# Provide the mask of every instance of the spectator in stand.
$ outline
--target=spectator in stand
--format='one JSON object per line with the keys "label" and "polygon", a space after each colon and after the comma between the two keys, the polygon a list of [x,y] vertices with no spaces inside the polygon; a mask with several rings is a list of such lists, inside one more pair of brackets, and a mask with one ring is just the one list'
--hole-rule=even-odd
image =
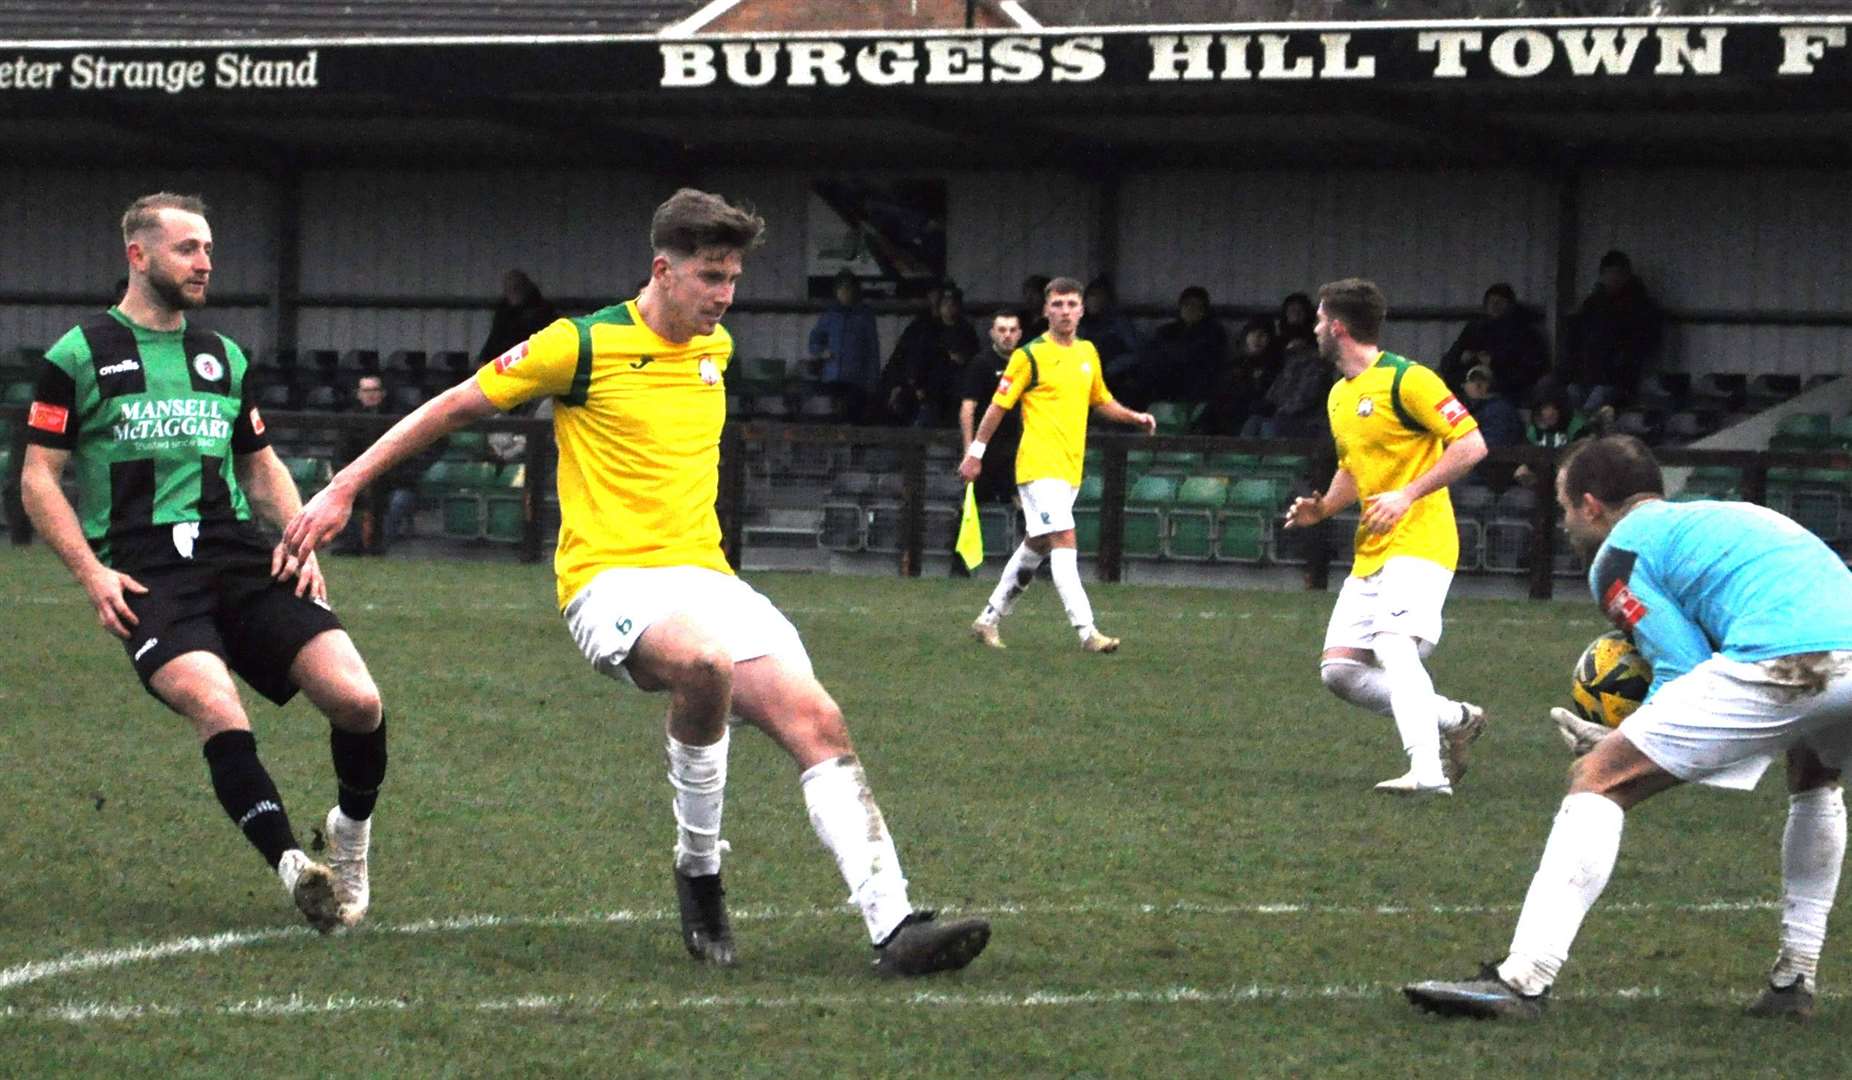
{"label": "spectator in stand", "polygon": [[1508,401],[1526,401],[1537,383],[1548,371],[1548,347],[1538,325],[1541,315],[1535,310],[1519,303],[1512,285],[1500,282],[1488,287],[1482,299],[1483,315],[1468,322],[1440,361],[1439,372],[1449,386],[1463,392],[1466,373],[1481,364],[1492,372],[1496,392]]}
{"label": "spectator in stand", "polygon": [[1204,401],[1217,372],[1228,364],[1229,344],[1225,328],[1211,313],[1209,294],[1202,285],[1190,285],[1178,295],[1178,318],[1159,327],[1143,353],[1127,397],[1137,394],[1140,409],[1155,400]]}
{"label": "spectator in stand", "polygon": [[953,286],[943,291],[938,308],[939,349],[926,358],[926,367],[915,375],[916,385],[923,391],[922,406],[915,425],[923,427],[953,427],[957,425],[967,367],[981,348],[976,331],[964,313],[962,291]]}
{"label": "spectator in stand", "polygon": [[1295,292],[1284,297],[1280,305],[1277,321],[1276,341],[1283,354],[1296,341],[1303,341],[1316,348],[1314,329],[1316,318],[1315,307],[1307,293]]}
{"label": "spectator in stand", "polygon": [[938,311],[947,283],[935,282],[928,286],[914,317],[903,329],[882,371],[878,387],[878,406],[870,410],[871,421],[892,425],[905,426],[913,424],[920,410],[921,399],[912,382],[912,373],[927,366],[926,358],[940,348],[941,333]]}
{"label": "spectator in stand", "polygon": [[1112,379],[1135,366],[1143,339],[1133,322],[1119,310],[1115,287],[1109,275],[1099,275],[1087,284],[1084,296],[1084,312],[1079,324],[1078,337],[1093,343],[1099,355],[1107,378]]}
{"label": "spectator in stand", "polygon": [[1322,356],[1316,342],[1295,338],[1286,344],[1279,375],[1274,379],[1265,396],[1269,412],[1264,416],[1252,415],[1244,426],[1243,434],[1252,437],[1303,439],[1329,439],[1329,425],[1325,406],[1335,375],[1334,365]]}
{"label": "spectator in stand", "polygon": [[[1519,411],[1509,398],[1498,392],[1493,368],[1482,364],[1469,369],[1463,381],[1463,401],[1478,424],[1488,449],[1523,445],[1526,440],[1525,426]],[[1501,490],[1508,485],[1513,474],[1513,466],[1502,462],[1482,461],[1471,474],[1476,480]]]}
{"label": "spectator in stand", "polygon": [[1621,406],[1632,398],[1649,363],[1657,356],[1663,333],[1663,313],[1634,274],[1629,256],[1617,249],[1606,253],[1599,263],[1599,282],[1572,319],[1560,379],[1568,385],[1572,406],[1581,413],[1595,414],[1604,406]]}
{"label": "spectator in stand", "polygon": [[[1538,383],[1532,402],[1529,421],[1524,428],[1524,440],[1529,445],[1558,451],[1586,435],[1596,434],[1589,428],[1586,417],[1571,408],[1568,394],[1554,379],[1546,378]],[[1513,474],[1518,483],[1534,484],[1535,474],[1528,466],[1519,465]]]}
{"label": "spectator in stand", "polygon": [[1027,275],[1020,284],[1020,299],[1019,309],[1028,321],[1023,324],[1022,341],[1030,342],[1043,335],[1048,330],[1048,321],[1042,313],[1045,305],[1045,289],[1052,279],[1048,276],[1040,273]]}
{"label": "spectator in stand", "polygon": [[881,372],[880,343],[874,312],[864,301],[860,283],[851,272],[844,270],[835,277],[834,301],[822,314],[809,334],[808,352],[817,365],[818,376],[823,389],[841,401],[845,419],[852,423],[864,423],[870,400],[879,383]]}
{"label": "spectator in stand", "polygon": [[[391,542],[408,537],[417,505],[417,487],[424,473],[441,451],[441,445],[404,463],[365,491],[341,536],[337,553],[347,555],[384,555]],[[357,380],[350,416],[387,416],[383,378],[366,373]],[[372,428],[343,428],[336,455],[336,468],[344,467],[368,448],[383,429]]]}
{"label": "spectator in stand", "polygon": [[1255,317],[1244,325],[1236,351],[1211,384],[1205,409],[1197,421],[1197,430],[1202,434],[1232,436],[1240,435],[1249,417],[1267,412],[1265,396],[1280,372],[1282,360],[1276,345],[1272,320]]}
{"label": "spectator in stand", "polygon": [[495,309],[490,331],[477,355],[477,364],[486,363],[500,356],[509,349],[523,342],[559,317],[558,311],[544,296],[535,282],[523,270],[511,269],[503,275],[502,298]]}

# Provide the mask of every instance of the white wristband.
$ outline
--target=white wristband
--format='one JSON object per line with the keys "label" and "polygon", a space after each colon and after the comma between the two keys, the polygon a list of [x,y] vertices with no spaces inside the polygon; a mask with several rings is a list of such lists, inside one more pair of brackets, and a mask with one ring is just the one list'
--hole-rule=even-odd
{"label": "white wristband", "polygon": [[966,452],[968,456],[975,459],[982,460],[987,449],[987,443],[982,440],[974,440],[969,445]]}

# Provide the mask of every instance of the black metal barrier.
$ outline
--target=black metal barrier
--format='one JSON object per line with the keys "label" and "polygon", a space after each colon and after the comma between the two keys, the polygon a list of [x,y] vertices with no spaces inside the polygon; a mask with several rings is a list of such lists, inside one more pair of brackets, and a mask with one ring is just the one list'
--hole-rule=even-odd
{"label": "black metal barrier", "polygon": [[[824,450],[828,461],[881,452],[898,487],[892,494],[892,549],[897,574],[918,577],[926,564],[929,503],[941,514],[946,510],[930,497],[936,489],[941,503],[962,447],[952,431],[755,422],[729,423],[722,437],[717,509],[725,550],[732,565],[741,566],[749,536],[748,477],[751,470],[775,473],[778,462],[807,448]],[[1126,565],[1126,534],[1131,454],[1189,454],[1204,463],[1196,472],[1216,472],[1215,454],[1249,455],[1263,459],[1297,458],[1300,465],[1271,508],[1268,529],[1275,528],[1292,496],[1324,490],[1336,465],[1329,440],[1262,440],[1169,435],[1146,437],[1119,430],[1091,434],[1088,443],[1098,475],[1096,575],[1101,581],[1123,581]],[[1521,552],[1502,571],[1527,578],[1530,597],[1551,598],[1557,577],[1579,576],[1580,569],[1559,546],[1560,528],[1553,487],[1557,452],[1533,447],[1493,449],[1486,464],[1506,475],[1524,465],[1530,477],[1505,488],[1529,490],[1516,517],[1492,524],[1525,527]],[[1709,472],[1714,495],[1768,505],[1772,470],[1837,471],[1852,479],[1852,454],[1846,451],[1778,452],[1660,447],[1654,453],[1667,469],[1688,468]],[[552,502],[557,450],[550,420],[501,416],[471,425],[470,432],[513,432],[527,437],[519,495],[522,505],[521,530],[513,548],[522,562],[540,561],[548,540],[542,508]],[[276,410],[266,414],[269,435],[281,454],[331,460],[343,433],[361,432],[371,441],[400,417]],[[1332,561],[1314,553],[1302,560],[1308,586],[1325,588],[1329,570],[1349,551],[1350,537],[1333,528],[1316,543]],[[26,413],[24,406],[0,406],[10,451],[4,484],[9,494],[17,493]],[[1844,506],[1852,519],[1852,484],[1831,480],[1839,488],[1819,494],[1828,500],[1829,524]],[[1465,518],[1467,496],[1456,486],[1455,508]],[[1835,535],[1825,537],[1843,546],[1852,536]]]}

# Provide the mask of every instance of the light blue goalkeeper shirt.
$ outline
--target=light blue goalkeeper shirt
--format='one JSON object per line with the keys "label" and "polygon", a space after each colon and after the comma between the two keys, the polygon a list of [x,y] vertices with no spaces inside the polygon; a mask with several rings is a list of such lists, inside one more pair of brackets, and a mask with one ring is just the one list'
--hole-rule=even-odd
{"label": "light blue goalkeeper shirt", "polygon": [[1747,503],[1706,501],[1672,503],[1661,500],[1638,505],[1618,523],[1596,555],[1589,576],[1591,591],[1611,621],[1630,635],[1655,674],[1648,698],[1667,682],[1717,654],[1739,661],[1761,661],[1799,653],[1852,649],[1852,571],[1821,539],[1778,512]]}

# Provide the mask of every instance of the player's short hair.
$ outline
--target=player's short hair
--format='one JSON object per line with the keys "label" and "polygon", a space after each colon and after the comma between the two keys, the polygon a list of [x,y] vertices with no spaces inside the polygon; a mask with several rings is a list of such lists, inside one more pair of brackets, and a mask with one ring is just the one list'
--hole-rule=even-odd
{"label": "player's short hair", "polygon": [[1076,278],[1061,276],[1050,279],[1043,288],[1043,295],[1044,301],[1058,294],[1084,295],[1084,286]]}
{"label": "player's short hair", "polygon": [[1661,467],[1649,448],[1639,438],[1629,435],[1612,435],[1574,443],[1559,466],[1563,491],[1573,503],[1588,493],[1606,505],[1618,506],[1639,495],[1663,495],[1664,483]]}
{"label": "player's short hair", "polygon": [[1381,289],[1373,281],[1353,277],[1327,283],[1320,288],[1318,298],[1328,317],[1343,322],[1351,337],[1359,343],[1376,344],[1387,313],[1387,300]]}
{"label": "player's short hair", "polygon": [[159,211],[165,209],[174,209],[204,217],[208,214],[207,206],[200,197],[169,192],[158,192],[139,197],[130,204],[123,214],[121,220],[121,230],[125,245],[143,232],[160,226]]}
{"label": "player's short hair", "polygon": [[747,251],[761,244],[766,222],[747,206],[736,206],[720,196],[690,188],[682,188],[661,204],[654,213],[649,231],[652,250],[687,258],[708,247]]}
{"label": "player's short hair", "polygon": [[994,326],[997,320],[1004,319],[1009,319],[1016,320],[1020,326],[1023,320],[1019,312],[1013,309],[1008,308],[1005,308],[994,311],[990,325]]}

